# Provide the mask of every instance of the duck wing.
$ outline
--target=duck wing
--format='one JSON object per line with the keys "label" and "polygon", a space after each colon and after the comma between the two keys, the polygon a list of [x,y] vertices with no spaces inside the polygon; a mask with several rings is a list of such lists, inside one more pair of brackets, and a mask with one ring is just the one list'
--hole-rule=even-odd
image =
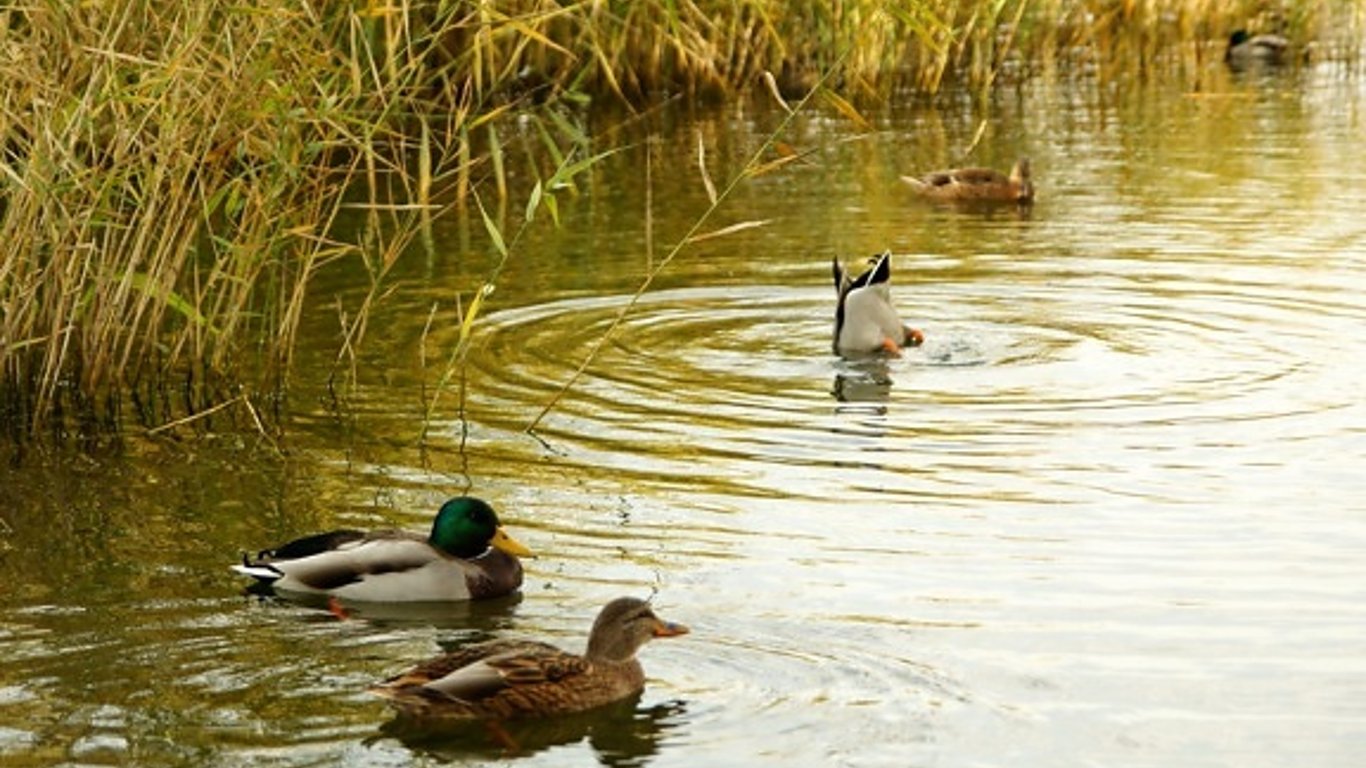
{"label": "duck wing", "polygon": [[397,687],[427,684],[445,677],[459,670],[490,658],[519,653],[535,654],[541,651],[559,651],[554,646],[536,641],[522,640],[495,640],[469,645],[434,657],[418,664],[403,672],[382,681],[378,686]]}
{"label": "duck wing", "polygon": [[469,646],[422,663],[369,689],[371,693],[387,699],[399,710],[418,716],[511,717],[535,712],[564,697],[566,688],[573,690],[575,679],[590,674],[593,665],[582,657],[541,642],[503,640]]}
{"label": "duck wing", "polygon": [[956,187],[1000,184],[1009,181],[1006,176],[995,170],[984,168],[970,167],[930,172],[920,177],[902,176],[902,180],[921,192],[931,194],[942,194]]}
{"label": "duck wing", "polygon": [[446,557],[419,536],[401,531],[379,531],[368,533],[353,531],[336,531],[295,540],[274,550],[263,551],[253,562],[244,557],[242,564],[233,566],[233,570],[286,589],[320,591],[330,591],[361,581],[366,577],[416,570]]}
{"label": "duck wing", "polygon": [[259,552],[256,558],[258,562],[299,559],[335,549],[347,543],[363,539],[368,535],[364,531],[352,529],[342,529],[329,532],[312,535],[293,540],[276,548]]}
{"label": "duck wing", "polygon": [[969,185],[987,185],[1008,183],[1009,179],[1003,174],[995,170],[984,168],[961,168],[945,173],[951,178],[943,183],[953,183]]}
{"label": "duck wing", "polygon": [[1289,41],[1277,35],[1259,35],[1253,38],[1250,42],[1260,56],[1271,58],[1280,58],[1286,53],[1289,47]]}
{"label": "duck wing", "polygon": [[928,173],[921,180],[924,185],[930,187],[944,187],[956,183],[956,177],[957,171],[940,171]]}
{"label": "duck wing", "polygon": [[543,643],[529,642],[462,666],[441,677],[424,684],[428,688],[465,702],[477,703],[508,694],[533,688],[550,683],[561,683],[569,678],[587,673],[592,665],[582,657]]}

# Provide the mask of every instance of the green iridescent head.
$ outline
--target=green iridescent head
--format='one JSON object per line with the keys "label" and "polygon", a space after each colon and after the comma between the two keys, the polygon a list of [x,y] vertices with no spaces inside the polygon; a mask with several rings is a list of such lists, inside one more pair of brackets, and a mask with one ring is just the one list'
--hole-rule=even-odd
{"label": "green iridescent head", "polygon": [[531,551],[506,533],[492,507],[481,499],[466,496],[453,498],[443,504],[434,521],[429,541],[435,547],[457,557],[468,559],[483,554],[490,546],[515,556],[534,556]]}

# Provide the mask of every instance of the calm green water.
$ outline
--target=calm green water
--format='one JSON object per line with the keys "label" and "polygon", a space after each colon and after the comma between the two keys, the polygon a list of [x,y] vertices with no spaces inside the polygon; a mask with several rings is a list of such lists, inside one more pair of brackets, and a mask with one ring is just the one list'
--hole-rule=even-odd
{"label": "calm green water", "polygon": [[[1212,65],[1195,97],[1174,81],[1127,89],[1039,83],[1000,94],[976,160],[1004,168],[1019,154],[1032,156],[1040,200],[1027,217],[922,206],[896,180],[958,157],[982,118],[966,96],[932,108],[906,101],[876,116],[880,131],[859,137],[837,115],[808,115],[787,139],[812,160],[748,182],[713,224],[765,219],[769,225],[687,249],[645,296],[588,374],[530,438],[524,429],[602,333],[648,269],[644,130],[654,132],[652,250],[657,259],[706,205],[695,162],[699,134],[716,180],[726,179],[780,118],[761,105],[694,117],[670,114],[613,138],[633,147],[602,163],[576,196],[562,195],[563,228],[536,227],[514,256],[477,331],[464,427],[452,396],[443,400],[425,446],[418,445],[424,402],[457,335],[453,305],[494,263],[477,224],[438,226],[434,251],[409,259],[373,321],[355,364],[357,383],[332,400],[321,384],[338,348],[337,299],[352,312],[366,289],[358,274],[325,274],[308,324],[284,457],[249,433],[131,444],[120,455],[38,454],[0,476],[0,764],[267,766],[477,764],[507,757],[480,731],[441,735],[400,731],[364,686],[456,641],[524,633],[578,647],[597,608],[612,596],[655,592],[659,613],[694,629],[643,651],[650,684],[641,700],[596,717],[518,731],[523,765],[1355,766],[1366,735],[1366,252],[1364,80],[1330,69],[1238,80]],[[497,505],[517,537],[537,550],[521,599],[444,611],[336,620],[325,612],[247,597],[226,566],[239,552],[333,525],[425,527],[440,500],[467,488]],[[928,343],[886,364],[846,364],[830,355],[831,255],[851,260],[892,248],[898,304]]]}

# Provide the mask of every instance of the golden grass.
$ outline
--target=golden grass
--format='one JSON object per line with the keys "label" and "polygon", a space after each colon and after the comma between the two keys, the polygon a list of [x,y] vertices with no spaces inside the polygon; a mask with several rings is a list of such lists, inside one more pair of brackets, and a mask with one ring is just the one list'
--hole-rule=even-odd
{"label": "golden grass", "polygon": [[[540,178],[527,214],[542,206],[555,216],[553,181],[569,183],[592,147],[563,106],[616,102],[634,110],[672,93],[725,97],[771,86],[790,96],[802,95],[823,76],[831,87],[826,106],[846,111],[906,84],[931,93],[953,77],[985,90],[1002,76],[1025,77],[1085,62],[1103,77],[1143,73],[1167,60],[1216,57],[1229,30],[1240,27],[1326,41],[1323,52],[1355,58],[1362,32],[1360,2],[1288,3],[1280,14],[1259,0],[911,0],[907,2],[800,0],[602,0],[261,2],[234,4],[177,0],[20,0],[0,13],[0,239],[0,423],[19,440],[46,425],[87,434],[116,429],[130,414],[150,428],[242,402],[242,417],[266,430],[255,402],[286,387],[300,319],[314,274],[336,260],[358,259],[371,279],[364,304],[344,316],[339,366],[363,343],[369,308],[384,295],[387,275],[431,217],[464,208],[473,195],[508,196],[503,120],[529,118],[539,139],[516,158]],[[335,224],[349,205],[359,209],[365,225],[344,242]]]}

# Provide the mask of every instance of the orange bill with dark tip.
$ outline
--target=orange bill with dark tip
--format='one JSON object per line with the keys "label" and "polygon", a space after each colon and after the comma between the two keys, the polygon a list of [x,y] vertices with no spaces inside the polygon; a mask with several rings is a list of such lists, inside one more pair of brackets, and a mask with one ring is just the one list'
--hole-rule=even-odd
{"label": "orange bill with dark tip", "polygon": [[688,627],[681,624],[660,620],[655,626],[653,634],[656,637],[668,637],[688,634],[690,631]]}

